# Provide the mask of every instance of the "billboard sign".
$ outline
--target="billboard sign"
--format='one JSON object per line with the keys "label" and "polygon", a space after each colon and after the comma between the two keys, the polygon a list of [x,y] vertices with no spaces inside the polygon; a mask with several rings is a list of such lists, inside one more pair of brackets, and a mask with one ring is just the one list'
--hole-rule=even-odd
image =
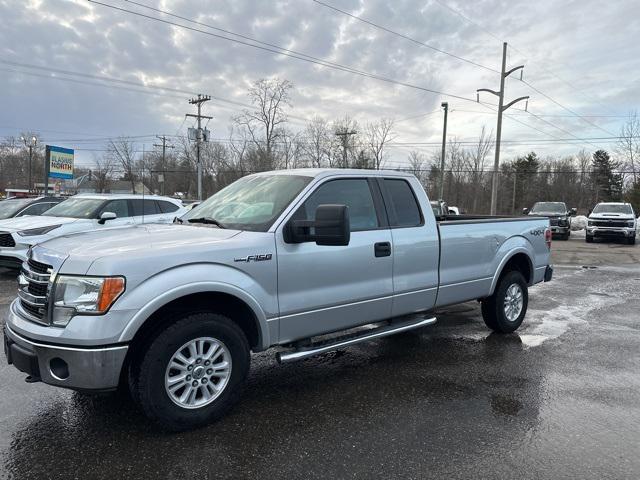
{"label": "billboard sign", "polygon": [[63,179],[73,179],[74,176],[73,172],[74,168],[74,150],[60,147],[47,145],[46,150],[48,158],[49,168],[49,177]]}

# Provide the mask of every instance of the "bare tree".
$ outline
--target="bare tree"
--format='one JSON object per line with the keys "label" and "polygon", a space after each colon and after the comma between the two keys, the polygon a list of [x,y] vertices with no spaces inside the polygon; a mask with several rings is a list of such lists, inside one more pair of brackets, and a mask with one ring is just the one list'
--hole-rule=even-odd
{"label": "bare tree", "polygon": [[474,147],[470,152],[469,158],[470,174],[470,180],[472,187],[472,198],[471,202],[472,212],[477,212],[479,194],[479,190],[482,186],[482,180],[486,164],[486,159],[493,146],[493,132],[487,133],[484,125],[483,125],[479,136],[478,141]]}
{"label": "bare tree", "polygon": [[395,135],[393,131],[394,124],[394,120],[384,118],[376,122],[369,123],[366,128],[367,142],[369,151],[374,164],[374,169],[380,169],[384,162],[386,153],[386,148],[389,142],[391,142],[395,139]]}
{"label": "bare tree", "polygon": [[408,159],[409,165],[409,171],[417,177],[421,183],[426,188],[428,182],[428,178],[426,166],[426,159],[424,153],[414,150],[409,153]]}
{"label": "bare tree", "polygon": [[135,193],[136,178],[135,169],[136,160],[135,157],[135,144],[126,137],[121,137],[116,140],[110,140],[107,147],[107,155],[111,157],[113,161],[117,163],[122,167],[124,174],[124,180],[129,181],[131,185],[132,193]]}
{"label": "bare tree", "polygon": [[290,98],[290,93],[293,86],[288,80],[281,80],[277,79],[261,79],[257,81],[249,88],[248,95],[253,106],[253,110],[245,109],[242,114],[234,118],[234,122],[240,127],[246,129],[258,150],[264,158],[262,167],[267,169],[275,167],[274,148],[276,142],[280,139],[283,132],[282,127],[287,121],[286,108],[291,107]]}
{"label": "bare tree", "polygon": [[109,155],[103,155],[94,157],[94,163],[95,165],[92,170],[92,176],[95,182],[97,193],[104,193],[108,192],[111,181],[111,176],[113,172],[115,164],[113,157]]}
{"label": "bare tree", "polygon": [[616,148],[616,152],[623,163],[626,167],[631,169],[634,185],[638,180],[638,174],[636,167],[640,159],[640,120],[637,111],[630,113],[628,118],[621,128],[620,137]]}
{"label": "bare tree", "polygon": [[[347,115],[332,122],[331,129],[333,132],[329,154],[329,167],[347,168],[358,163],[358,152],[357,148],[359,136],[359,127],[358,122]],[[346,135],[347,131],[356,133]]]}
{"label": "bare tree", "polygon": [[329,127],[328,122],[320,117],[316,116],[307,124],[303,133],[305,155],[308,161],[310,167],[320,168],[330,163],[329,158],[331,154],[331,133]]}

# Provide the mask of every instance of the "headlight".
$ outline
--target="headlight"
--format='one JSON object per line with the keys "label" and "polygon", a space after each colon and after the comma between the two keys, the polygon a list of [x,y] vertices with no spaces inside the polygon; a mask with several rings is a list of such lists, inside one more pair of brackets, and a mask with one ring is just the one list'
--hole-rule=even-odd
{"label": "headlight", "polygon": [[595,224],[590,220],[588,220],[588,226],[592,226]]}
{"label": "headlight", "polygon": [[17,232],[19,236],[36,236],[43,235],[51,231],[60,227],[59,223],[58,225],[54,225],[25,230]]}
{"label": "headlight", "polygon": [[559,218],[558,223],[559,226],[567,226],[568,224],[568,219],[566,218]]}
{"label": "headlight", "polygon": [[56,278],[53,289],[54,295],[53,324],[61,326],[68,324],[72,317],[78,314],[100,315],[106,313],[111,306],[125,290],[125,279],[121,277],[90,277],[61,275]]}
{"label": "headlight", "polygon": [[635,221],[633,220],[629,220],[631,221],[627,221],[627,226],[631,228],[634,228],[635,226]]}

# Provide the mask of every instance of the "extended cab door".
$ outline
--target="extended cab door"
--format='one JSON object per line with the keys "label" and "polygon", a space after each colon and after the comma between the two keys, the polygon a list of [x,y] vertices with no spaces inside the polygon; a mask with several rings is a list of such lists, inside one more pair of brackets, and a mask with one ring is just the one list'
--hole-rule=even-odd
{"label": "extended cab door", "polygon": [[292,244],[284,242],[283,233],[285,222],[276,231],[276,241],[278,268],[278,294],[280,314],[280,341],[285,342],[360,325],[390,317],[393,291],[392,278],[391,234],[388,228],[380,195],[374,181],[363,178],[343,178],[329,179],[317,186],[290,218],[314,220],[316,207],[323,204],[342,204],[348,206],[351,226],[351,238],[348,246],[319,246],[314,242]]}
{"label": "extended cab door", "polygon": [[[436,222],[424,190],[417,180],[401,177],[392,177],[378,180],[383,196],[388,215],[393,245],[393,286],[394,292],[392,313],[394,317],[430,309],[435,306],[438,291],[439,241]],[[420,207],[420,203],[426,207],[424,213]]]}

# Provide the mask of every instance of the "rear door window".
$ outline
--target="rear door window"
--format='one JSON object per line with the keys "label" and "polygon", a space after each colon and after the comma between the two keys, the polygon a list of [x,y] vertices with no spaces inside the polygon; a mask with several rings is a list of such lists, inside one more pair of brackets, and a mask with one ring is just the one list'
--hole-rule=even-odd
{"label": "rear door window", "polygon": [[134,199],[130,201],[133,208],[133,216],[156,215],[160,213],[157,205],[155,200],[150,200]]}
{"label": "rear door window", "polygon": [[384,179],[383,182],[387,195],[386,200],[392,205],[388,205],[390,211],[390,223],[392,227],[410,227],[423,225],[420,208],[410,185],[406,180],[398,179]]}

